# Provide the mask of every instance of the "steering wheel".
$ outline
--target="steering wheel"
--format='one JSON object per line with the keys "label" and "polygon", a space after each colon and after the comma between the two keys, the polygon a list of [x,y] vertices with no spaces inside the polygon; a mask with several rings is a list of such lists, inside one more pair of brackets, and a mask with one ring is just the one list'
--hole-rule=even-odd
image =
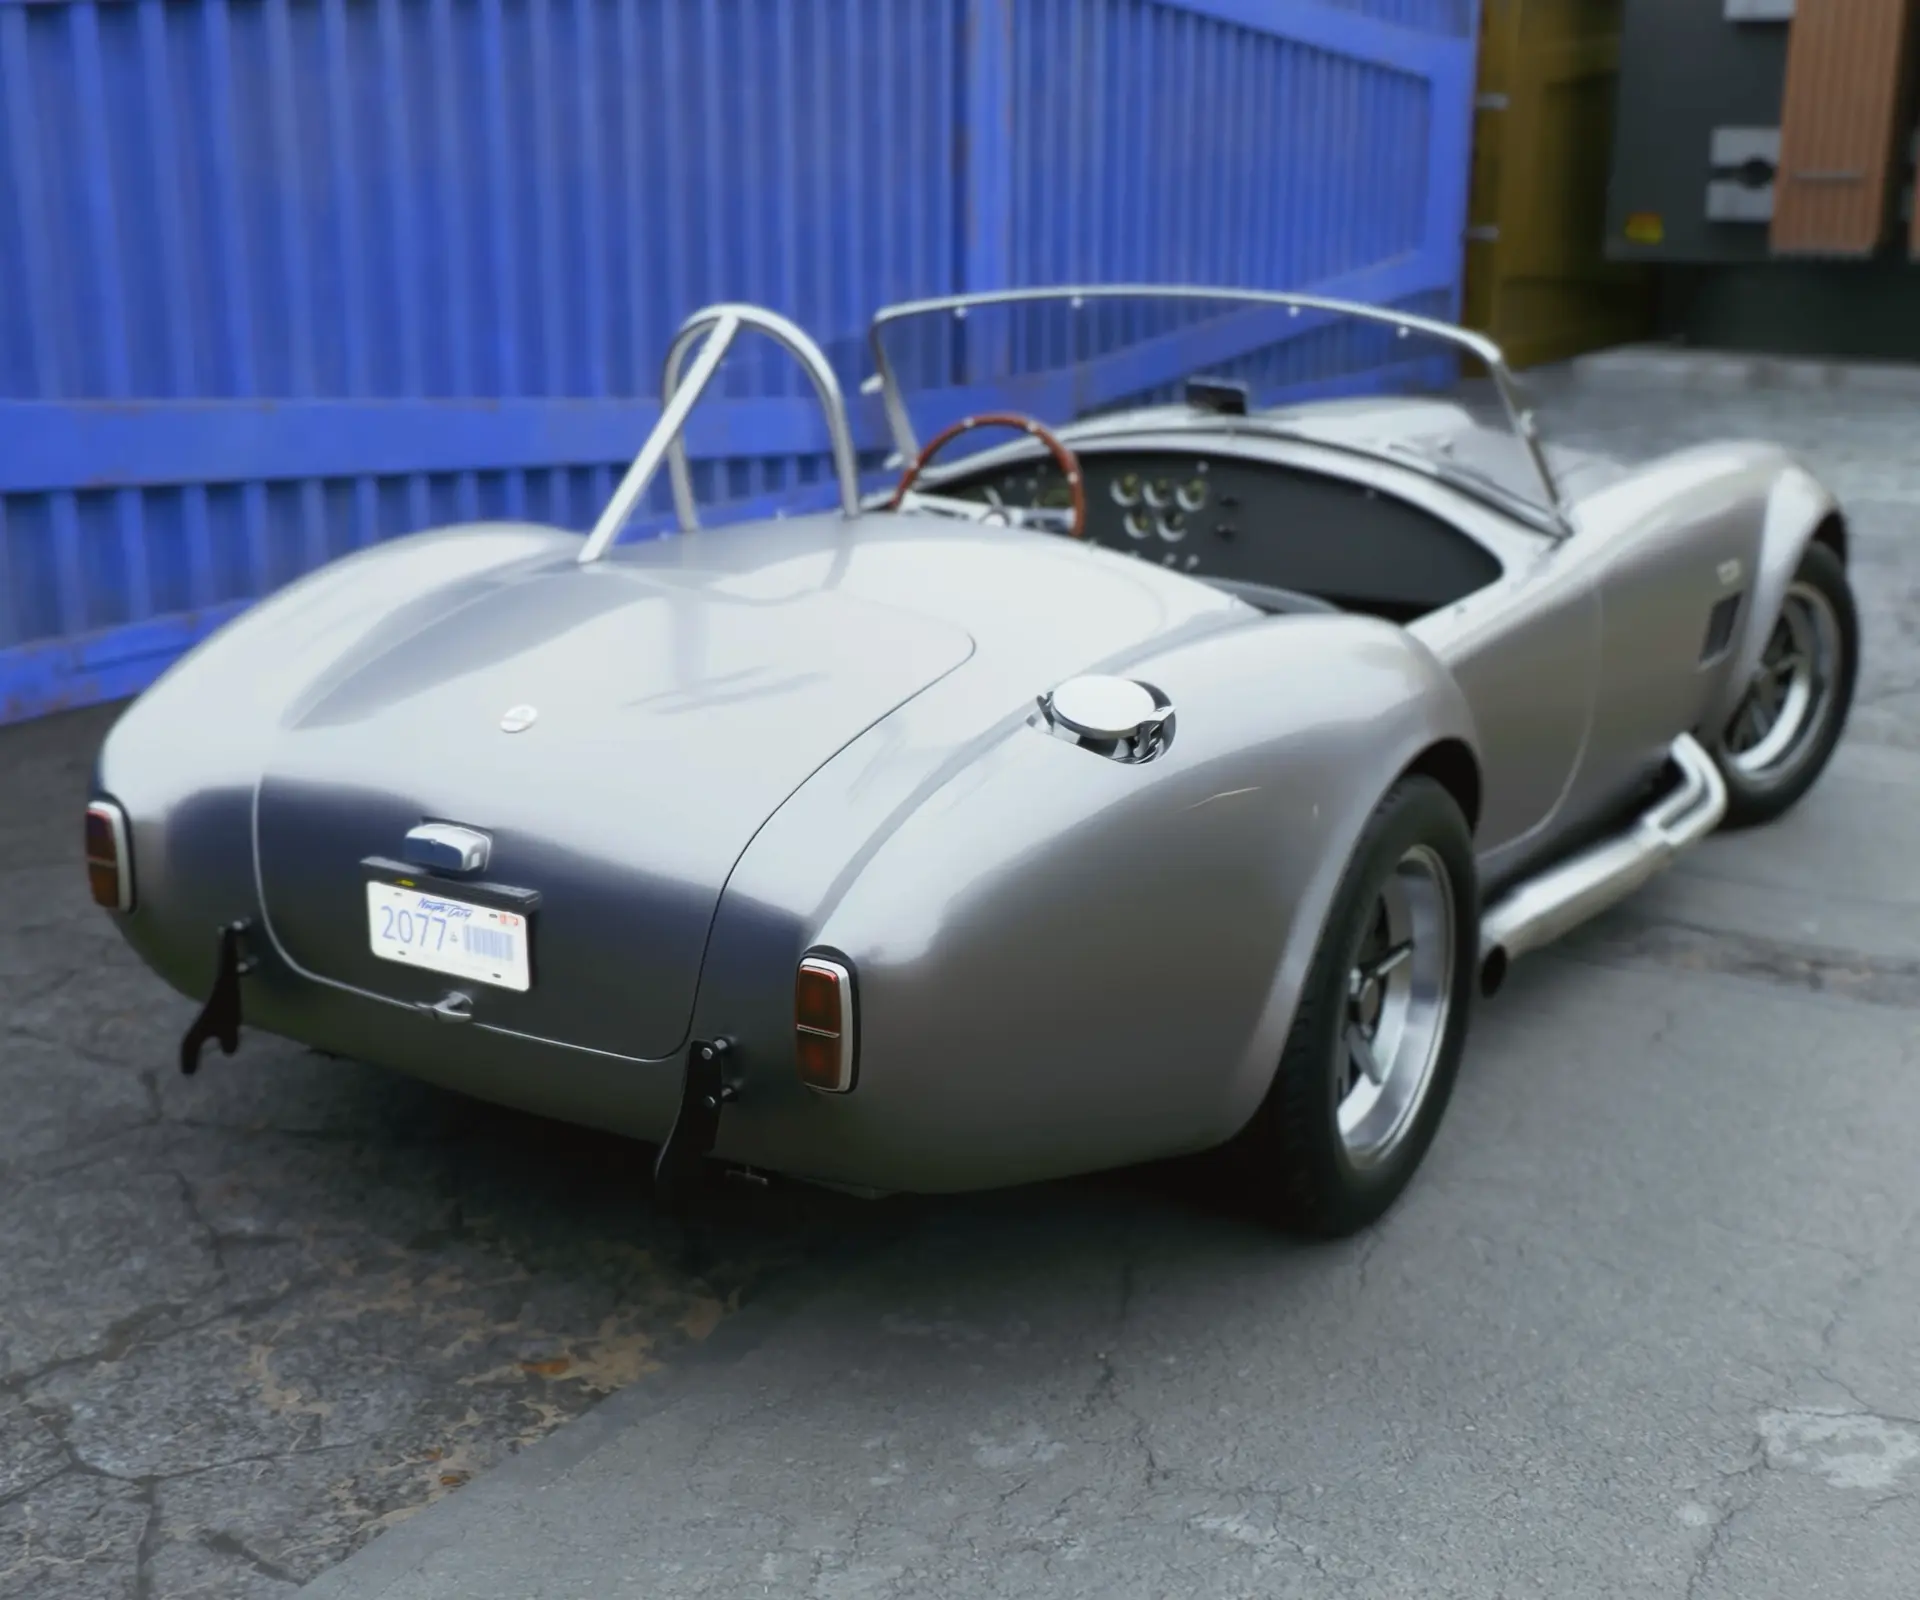
{"label": "steering wheel", "polygon": [[960,419],[930,440],[906,469],[886,509],[899,510],[911,488],[939,452],[954,439],[970,431],[990,427],[1011,427],[1035,437],[1046,447],[1062,471],[1072,497],[1072,519],[1068,530],[1071,537],[1085,539],[1087,531],[1087,510],[1083,476],[1077,456],[1053,431],[1034,419],[1013,413],[987,413]]}

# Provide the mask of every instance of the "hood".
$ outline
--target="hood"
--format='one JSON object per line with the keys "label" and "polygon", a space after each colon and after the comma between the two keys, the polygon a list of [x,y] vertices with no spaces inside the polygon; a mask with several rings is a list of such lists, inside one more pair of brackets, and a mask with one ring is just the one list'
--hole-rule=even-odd
{"label": "hood", "polygon": [[[425,820],[461,823],[491,837],[485,881],[532,892],[532,987],[524,993],[481,986],[472,1013],[479,1024],[640,1059],[672,1055],[688,1032],[708,928],[731,868],[762,823],[824,762],[893,709],[968,659],[974,640],[957,624],[830,586],[801,585],[786,593],[744,593],[685,570],[612,561],[582,568],[569,562],[464,591],[458,603],[425,624],[336,665],[285,719],[256,796],[256,845],[265,912],[282,951],[313,975],[404,1002],[433,1001],[460,984],[371,954],[364,858],[401,856],[405,833]],[[521,732],[502,731],[505,713],[525,706],[534,716]]]}

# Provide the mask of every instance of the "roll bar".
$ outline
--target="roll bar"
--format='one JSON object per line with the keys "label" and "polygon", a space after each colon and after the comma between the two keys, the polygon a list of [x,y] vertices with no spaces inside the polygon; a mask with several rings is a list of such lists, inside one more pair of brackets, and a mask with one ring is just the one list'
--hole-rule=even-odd
{"label": "roll bar", "polygon": [[1138,298],[1184,301],[1218,301],[1289,309],[1293,314],[1320,313],[1340,315],[1430,337],[1474,356],[1486,366],[1512,427],[1525,448],[1545,494],[1546,506],[1562,539],[1572,531],[1567,513],[1542,447],[1533,413],[1524,403],[1500,347],[1484,336],[1442,321],[1378,306],[1309,294],[1193,285],[1106,284],[997,290],[935,297],[883,307],[870,322],[869,337],[890,434],[901,458],[910,462],[919,451],[914,429],[882,336],[887,325],[918,316],[947,312],[963,319],[970,309],[1065,299],[1076,311],[1087,300]]}
{"label": "roll bar", "polygon": [[[687,420],[742,328],[764,332],[796,358],[809,377],[826,416],[843,515],[859,516],[859,478],[852,433],[841,388],[823,351],[797,324],[776,313],[744,303],[720,303],[696,311],[683,322],[667,352],[663,369],[661,415],[589,534],[577,558],[582,565],[598,561],[617,540],[665,460],[669,468],[677,517],[682,533],[699,528],[684,437]],[[683,379],[681,368],[697,343],[698,353]]]}

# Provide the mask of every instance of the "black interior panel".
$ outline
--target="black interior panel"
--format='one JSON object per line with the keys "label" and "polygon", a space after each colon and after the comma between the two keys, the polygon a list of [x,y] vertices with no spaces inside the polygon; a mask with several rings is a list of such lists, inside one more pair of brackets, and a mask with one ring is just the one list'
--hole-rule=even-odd
{"label": "black interior panel", "polygon": [[[1502,569],[1494,555],[1448,523],[1389,495],[1339,479],[1238,458],[1166,451],[1086,452],[1080,454],[1086,481],[1090,540],[1230,588],[1259,604],[1262,588],[1318,597],[1341,608],[1404,621],[1449,605],[1499,579]],[[977,499],[993,496],[1008,506],[1066,506],[1066,484],[1048,458],[963,475],[939,485],[939,493]]]}

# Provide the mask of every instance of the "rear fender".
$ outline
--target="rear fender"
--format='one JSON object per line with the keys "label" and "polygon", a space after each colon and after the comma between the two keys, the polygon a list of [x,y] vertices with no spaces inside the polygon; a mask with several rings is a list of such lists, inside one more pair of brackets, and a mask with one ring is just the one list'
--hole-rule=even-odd
{"label": "rear fender", "polygon": [[[815,1097],[794,1081],[787,1009],[740,1030],[750,1086],[721,1129],[721,1154],[817,1178],[881,1189],[945,1190],[1019,1183],[1210,1147],[1233,1137],[1266,1095],[1340,878],[1371,812],[1398,777],[1439,745],[1472,753],[1476,736],[1463,695],[1430,651],[1400,630],[1365,618],[1281,617],[1108,666],[1161,688],[1176,706],[1176,732],[1167,753],[1142,766],[1120,765],[1046,734],[1017,711],[992,743],[924,795],[834,888],[833,901],[797,918],[803,940],[845,953],[859,974],[859,1080],[851,1095]],[[762,908],[758,943],[797,953]]]}
{"label": "rear fender", "polygon": [[[1303,985],[1361,835],[1381,801],[1396,783],[1413,773],[1434,778],[1458,800],[1470,830],[1476,826],[1483,797],[1480,747],[1472,712],[1458,684],[1425,645],[1396,629],[1391,642],[1401,648],[1409,693],[1402,699],[1376,707],[1366,740],[1347,743],[1344,762],[1324,775],[1321,815],[1331,820],[1303,879],[1278,961],[1252,1033],[1220,1086],[1212,1126],[1194,1143],[1201,1148],[1225,1141],[1245,1127],[1266,1095],[1293,1023]],[[1286,843],[1284,826],[1273,827],[1274,846]]]}

